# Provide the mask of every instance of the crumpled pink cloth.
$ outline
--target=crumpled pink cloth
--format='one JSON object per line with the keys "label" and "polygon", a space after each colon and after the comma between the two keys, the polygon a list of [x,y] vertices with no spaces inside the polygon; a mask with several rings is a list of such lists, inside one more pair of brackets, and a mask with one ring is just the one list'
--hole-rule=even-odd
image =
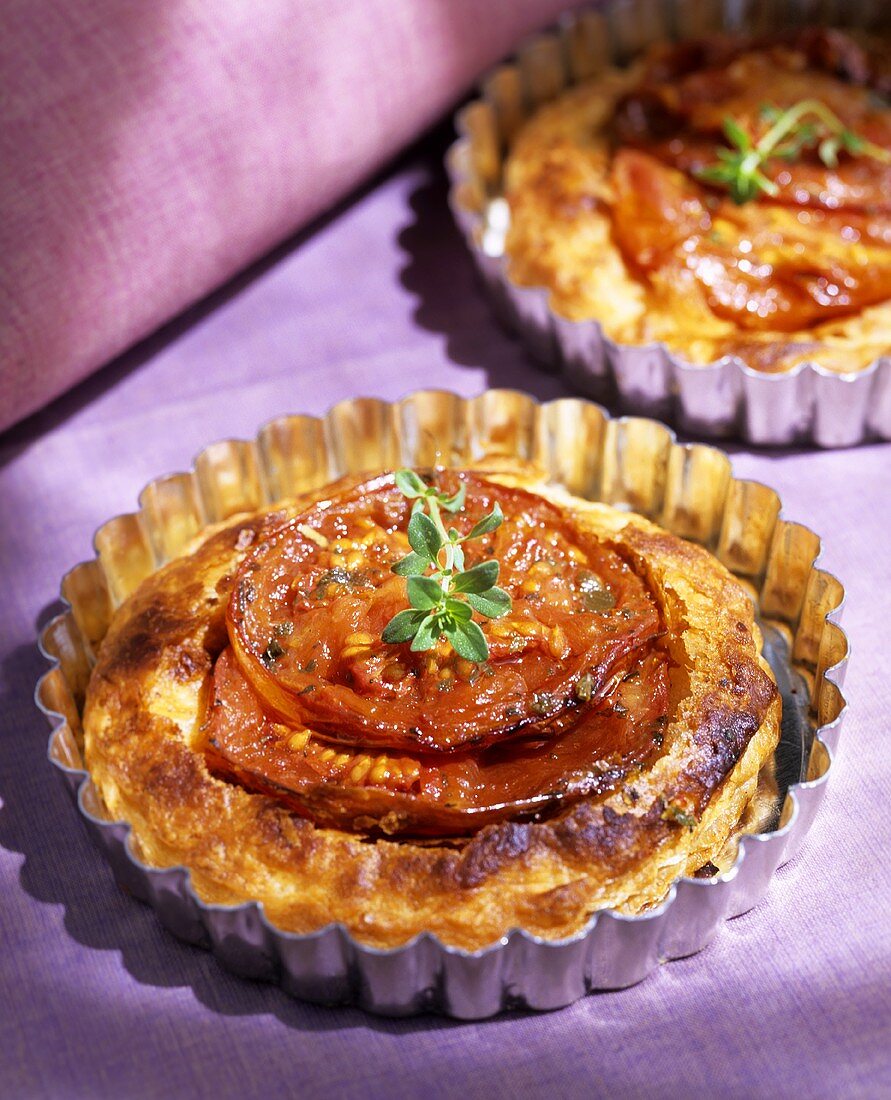
{"label": "crumpled pink cloth", "polygon": [[345,195],[446,110],[479,74],[524,35],[552,20],[568,0],[299,0],[145,3],[138,0],[6,0],[0,41],[0,430],[30,413],[197,300]]}

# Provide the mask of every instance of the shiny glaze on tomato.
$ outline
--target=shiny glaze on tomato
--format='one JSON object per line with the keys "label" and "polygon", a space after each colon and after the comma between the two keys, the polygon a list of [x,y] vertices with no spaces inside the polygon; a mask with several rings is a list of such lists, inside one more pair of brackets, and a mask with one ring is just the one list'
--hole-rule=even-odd
{"label": "shiny glaze on tomato", "polygon": [[[575,701],[579,679],[586,677],[586,695],[596,700],[612,687],[614,669],[633,652],[645,649],[661,632],[660,615],[646,586],[615,549],[578,527],[568,515],[538,495],[494,484],[474,474],[462,474],[467,491],[465,510],[449,520],[463,533],[498,501],[506,517],[494,535],[466,543],[466,567],[493,556],[500,564],[499,584],[512,596],[513,608],[503,619],[481,621],[491,656],[481,667],[459,659],[445,641],[428,653],[411,653],[409,644],[387,645],[380,638],[388,620],[407,605],[405,580],[389,570],[409,549],[406,532],[411,507],[387,476],[365,484],[348,494],[317,505],[253,548],[238,573],[228,611],[229,638],[244,674],[270,714],[291,725],[308,727],[330,740],[356,746],[405,752],[454,752],[535,734]],[[454,472],[437,475],[437,485],[450,493],[460,484]]]}
{"label": "shiny glaze on tomato", "polygon": [[245,558],[233,586],[227,617],[230,641],[216,662],[205,730],[208,763],[214,772],[272,797],[319,824],[363,831],[429,837],[462,836],[495,821],[539,816],[580,797],[606,794],[659,749],[668,707],[668,657],[659,646],[661,618],[649,588],[615,549],[580,528],[569,514],[535,494],[498,485],[472,473],[437,472],[437,487],[452,494],[462,480],[467,490],[465,508],[449,520],[463,532],[498,502],[506,519],[492,536],[466,543],[466,567],[491,556],[500,562],[499,584],[511,594],[512,608],[501,620],[480,619],[491,653],[482,666],[460,659],[444,641],[424,654],[380,640],[386,621],[406,605],[405,581],[390,569],[406,552],[410,506],[386,475],[313,507],[262,539]]}
{"label": "shiny glaze on tomato", "polygon": [[402,755],[331,743],[311,731],[275,722],[263,708],[230,648],[226,649],[215,664],[213,698],[207,720],[207,758],[212,771],[271,797],[320,825],[373,833],[444,837],[465,835],[500,820],[528,818],[550,813],[584,796],[605,796],[660,750],[668,703],[668,658],[658,649],[615,670],[613,690],[606,699],[576,703],[536,736],[460,753]]}
{"label": "shiny glaze on tomato", "polygon": [[643,275],[687,270],[702,284],[711,311],[747,330],[790,332],[855,313],[891,297],[891,167],[869,156],[841,153],[837,167],[823,165],[816,150],[806,150],[793,160],[772,159],[764,169],[780,190],[737,207],[721,190],[699,181],[698,171],[716,162],[717,150],[724,145],[723,122],[729,115],[756,140],[771,126],[762,111],[765,104],[783,110],[807,99],[821,100],[857,135],[891,149],[891,114],[887,98],[891,85],[886,58],[883,69],[867,52],[840,32],[809,30],[769,41],[721,38],[671,47],[651,61],[641,86],[620,103],[613,123],[617,148],[611,168],[614,236],[627,261]]}

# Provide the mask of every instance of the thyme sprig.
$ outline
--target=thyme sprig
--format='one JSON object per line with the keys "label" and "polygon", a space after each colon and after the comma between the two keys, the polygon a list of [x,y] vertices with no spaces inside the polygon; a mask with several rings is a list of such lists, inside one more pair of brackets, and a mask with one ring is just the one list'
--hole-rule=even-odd
{"label": "thyme sprig", "polygon": [[467,487],[462,483],[455,495],[449,496],[428,485],[413,470],[401,469],[395,475],[396,486],[406,499],[415,500],[407,531],[411,552],[391,567],[394,573],[407,578],[406,589],[410,608],[396,614],[387,624],[382,635],[383,642],[393,644],[412,641],[411,651],[421,652],[433,648],[444,635],[458,656],[473,662],[485,661],[490,653],[484,633],[472,618],[473,610],[488,618],[500,618],[511,608],[511,597],[497,585],[500,564],[494,560],[485,561],[465,570],[465,557],[462,544],[492,532],[502,524],[503,514],[498,503],[463,536],[455,527],[446,528],[441,513],[457,513],[464,507]]}
{"label": "thyme sprig", "polygon": [[765,174],[764,167],[769,158],[779,158],[794,162],[805,150],[815,149],[822,163],[831,169],[837,166],[839,153],[843,150],[855,156],[865,155],[884,163],[891,163],[891,151],[869,141],[847,127],[831,109],[819,100],[808,98],[784,110],[769,104],[762,106],[761,117],[771,126],[757,142],[733,117],[724,118],[723,128],[730,147],[717,150],[718,162],[698,170],[697,175],[702,181],[725,186],[734,202],[740,205],[755,198],[762,192],[772,197],[780,193],[776,182]]}

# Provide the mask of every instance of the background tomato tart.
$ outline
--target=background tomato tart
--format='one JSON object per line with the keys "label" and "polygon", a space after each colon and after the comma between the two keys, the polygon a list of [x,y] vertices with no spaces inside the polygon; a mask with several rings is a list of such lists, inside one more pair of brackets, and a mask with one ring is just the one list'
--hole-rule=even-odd
{"label": "background tomato tart", "polygon": [[709,364],[731,355],[758,371],[781,372],[806,362],[839,373],[864,369],[891,350],[891,57],[887,43],[823,27],[755,35],[724,35],[652,47],[629,68],[612,68],[568,90],[533,114],[513,141],[505,167],[505,192],[511,214],[505,247],[510,278],[518,285],[547,287],[554,312],[573,321],[596,319],[609,337],[620,344],[642,345],[660,342],[692,364]]}

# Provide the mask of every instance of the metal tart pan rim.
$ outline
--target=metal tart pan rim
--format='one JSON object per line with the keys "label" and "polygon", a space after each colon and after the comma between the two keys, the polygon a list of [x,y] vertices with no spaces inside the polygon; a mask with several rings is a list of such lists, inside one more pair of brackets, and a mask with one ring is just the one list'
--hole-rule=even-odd
{"label": "metal tart pan rim", "polygon": [[[657,962],[688,956],[706,947],[724,920],[748,911],[759,901],[763,887],[729,912],[719,912],[693,948],[660,956],[642,970],[632,967],[625,979],[602,985],[586,980],[575,983],[573,994],[550,999],[553,1003],[536,1003],[534,992],[539,977],[545,985],[550,952],[587,944],[604,921],[618,926],[659,928],[677,907],[679,890],[692,891],[705,900],[731,887],[758,849],[776,849],[780,853],[767,878],[789,858],[783,854],[789,841],[800,842],[810,822],[803,822],[802,799],[821,798],[832,768],[838,731],[848,708],[840,685],[851,647],[838,621],[845,604],[844,590],[834,576],[819,569],[820,576],[838,585],[842,598],[824,614],[824,624],[833,624],[844,644],[843,656],[824,670],[824,680],[837,690],[841,707],[831,721],[815,726],[812,753],[818,744],[825,760],[821,774],[788,787],[786,820],[777,830],[741,837],[735,862],[726,871],[709,879],[678,878],[660,905],[642,914],[623,914],[611,909],[596,910],[580,930],[562,939],[547,939],[514,926],[495,941],[473,951],[444,943],[432,932],[421,932],[397,947],[380,948],[362,942],[337,921],[305,934],[279,930],[267,917],[263,904],[252,900],[230,905],[202,901],[192,888],[190,870],[182,864],[159,868],[143,862],[131,849],[131,825],[125,821],[111,821],[95,814],[85,802],[91,787],[88,771],[65,763],[57,751],[57,740],[68,726],[65,716],[46,702],[48,681],[63,669],[48,640],[56,627],[71,619],[72,604],[61,595],[64,610],[45,624],[38,641],[39,652],[51,665],[35,685],[35,703],[52,727],[46,756],[74,798],[81,817],[98,846],[104,851],[118,880],[143,882],[142,901],[159,879],[180,876],[184,901],[199,915],[205,932],[201,939],[174,933],[205,946],[226,934],[218,922],[235,914],[255,916],[271,945],[316,945],[336,934],[349,956],[349,969],[359,972],[350,979],[350,993],[331,999],[300,993],[301,998],[325,1004],[357,1004],[373,1013],[390,1016],[435,1012],[463,1019],[483,1019],[515,1006],[546,1010],[561,1007],[596,989],[621,989],[645,979]],[[480,1001],[464,996],[450,998],[447,992],[400,989],[398,996],[381,998],[380,992],[363,993],[363,961],[380,960],[406,961],[423,948],[431,949],[437,958],[471,964],[490,960],[517,942],[541,950],[537,972],[527,976],[527,989],[514,996],[507,984],[497,993],[490,989]],[[509,390],[483,392],[521,398],[539,409],[568,402],[599,410],[606,425],[652,424],[637,417],[610,417],[606,410],[580,397],[539,404],[524,394]],[[334,409],[369,401],[394,409],[420,396],[447,398],[468,407],[473,401],[445,391],[419,391],[392,403],[360,398],[339,403]],[[241,945],[247,955],[263,949],[245,939]],[[673,446],[679,446],[673,431],[658,424]],[[810,569],[815,573],[823,551],[819,550]],[[796,522],[795,526],[818,538],[810,528]],[[86,562],[65,573],[64,582]],[[172,475],[151,480],[150,487]],[[785,522],[781,509],[775,523]],[[163,924],[164,912],[155,904]]]}

